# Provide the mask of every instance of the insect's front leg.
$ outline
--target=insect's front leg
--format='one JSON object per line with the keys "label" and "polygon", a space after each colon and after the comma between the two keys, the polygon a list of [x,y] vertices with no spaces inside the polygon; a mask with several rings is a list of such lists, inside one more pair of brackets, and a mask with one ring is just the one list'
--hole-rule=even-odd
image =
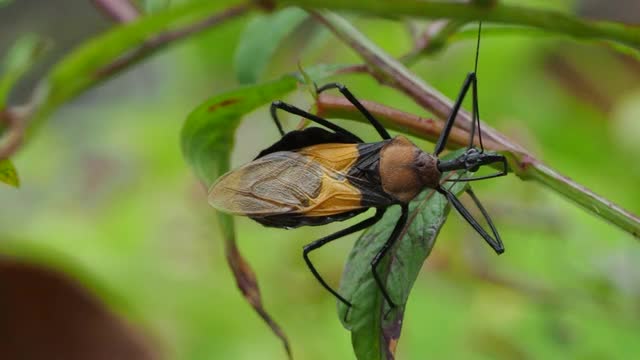
{"label": "insect's front leg", "polygon": [[352,103],[365,117],[374,127],[379,134],[384,140],[391,139],[391,137],[385,128],[380,123],[360,102],[348,89],[347,87],[339,83],[330,83],[317,88],[318,94],[330,89],[338,89],[348,101]]}
{"label": "insect's front leg", "polygon": [[334,131],[334,132],[343,134],[354,139],[355,142],[361,142],[357,136],[345,129],[325,119],[287,103],[280,101],[275,101],[271,104],[270,113],[280,133],[283,137],[285,133],[276,112],[279,109],[301,117],[305,118]]}

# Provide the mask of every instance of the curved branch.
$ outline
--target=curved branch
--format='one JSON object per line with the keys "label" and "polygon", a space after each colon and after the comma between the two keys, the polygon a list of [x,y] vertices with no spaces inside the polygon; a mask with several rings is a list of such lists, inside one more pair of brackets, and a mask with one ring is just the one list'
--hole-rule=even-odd
{"label": "curved branch", "polygon": [[128,0],[92,0],[95,6],[103,13],[108,17],[114,21],[122,23],[130,22],[136,20],[140,15],[140,11],[133,3]]}
{"label": "curved branch", "polygon": [[182,28],[177,29],[163,33],[151,39],[138,48],[124,55],[112,63],[97,71],[98,76],[107,76],[120,71],[127,67],[136,63],[154,53],[177,41],[195,34],[199,32],[215,26],[227,20],[244,14],[251,8],[252,4],[244,3],[227,9],[219,13],[216,13],[198,22],[186,25]]}
{"label": "curved branch", "polygon": [[[444,122],[438,119],[425,118],[393,108],[371,101],[359,100],[376,118],[382,122],[385,127],[420,137],[433,142],[437,140],[444,126]],[[364,121],[360,113],[346,98],[323,93],[318,96],[316,103],[317,115],[322,117],[333,118],[351,119],[358,121]],[[462,129],[454,127],[451,131],[447,144],[447,148],[454,149],[467,146],[469,142],[469,133]],[[486,148],[495,151],[505,151],[504,146],[490,139],[486,139],[483,143]],[[474,140],[477,146],[480,146],[477,136]]]}
{"label": "curved branch", "polygon": [[[525,149],[512,141],[498,131],[483,124],[483,138],[495,142],[508,157],[511,170],[523,180],[534,180],[559,193],[588,211],[640,239],[640,218],[552,169],[536,158]],[[336,36],[348,45],[362,57],[368,65],[368,69],[381,83],[394,87],[409,96],[420,105],[440,118],[446,118],[450,111],[452,102],[427,84],[398,61],[386,53],[341,17],[328,12],[312,12],[315,17],[333,31]],[[456,123],[463,129],[469,131],[471,122],[470,113],[460,111]]]}
{"label": "curved branch", "polygon": [[471,5],[462,3],[416,0],[365,0],[355,1],[333,0],[283,0],[278,4],[285,5],[292,5],[316,9],[348,10],[385,17],[394,16],[416,17],[432,19],[446,18],[467,21],[481,20],[501,24],[526,26],[569,35],[578,38],[584,38],[610,41],[625,45],[640,50],[640,27],[608,22],[586,20],[556,11],[496,3],[491,5]]}
{"label": "curved branch", "polygon": [[0,143],[0,160],[8,159],[11,155],[17,151],[23,142],[25,130],[25,124],[14,112],[9,109],[0,110],[0,127],[4,130],[0,139],[3,139]]}

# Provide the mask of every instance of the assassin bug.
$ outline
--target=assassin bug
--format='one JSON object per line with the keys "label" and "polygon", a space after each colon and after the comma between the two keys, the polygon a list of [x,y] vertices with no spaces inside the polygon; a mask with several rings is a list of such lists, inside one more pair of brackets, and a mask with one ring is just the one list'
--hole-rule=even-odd
{"label": "assassin bug", "polygon": [[[502,155],[484,152],[478,110],[477,79],[476,75],[480,34],[479,28],[474,72],[468,74],[432,154],[423,151],[403,136],[391,137],[389,133],[346,87],[338,83],[332,83],[316,88],[317,94],[336,88],[354,105],[376,130],[383,140],[367,143],[351,132],[323,118],[281,101],[272,102],[270,114],[283,138],[263,151],[252,161],[224,175],[210,188],[209,203],[218,210],[238,215],[245,215],[266,226],[282,228],[293,228],[301,226],[316,226],[351,218],[371,208],[377,209],[373,216],[347,228],[310,243],[303,248],[303,257],[310,270],[321,285],[347,306],[353,305],[327,284],[317,271],[308,256],[311,252],[332,241],[364,229],[379,221],[389,206],[397,205],[401,206],[401,214],[389,238],[371,261],[373,276],[385,299],[391,307],[395,307],[376,270],[379,263],[397,240],[407,222],[409,202],[426,188],[433,189],[447,198],[450,203],[499,255],[504,249],[501,239],[489,215],[471,189],[466,190],[489,226],[491,233],[487,232],[462,204],[457,197],[441,184],[443,172],[460,170],[476,172],[481,166],[494,164],[501,165],[501,170],[491,175],[467,178],[461,177],[453,181],[472,181],[507,175],[507,159]],[[469,144],[465,152],[453,160],[443,161],[437,158],[444,149],[451,130],[462,103],[468,91],[472,90],[473,118]],[[278,109],[307,119],[324,127],[310,127],[285,133],[277,114]],[[480,148],[473,146],[477,127]]]}

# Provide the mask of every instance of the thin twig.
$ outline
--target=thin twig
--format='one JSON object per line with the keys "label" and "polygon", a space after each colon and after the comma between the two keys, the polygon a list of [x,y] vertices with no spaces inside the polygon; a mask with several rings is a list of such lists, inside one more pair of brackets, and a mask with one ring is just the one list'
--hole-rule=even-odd
{"label": "thin twig", "polygon": [[[157,51],[189,36],[208,29],[228,20],[244,14],[254,6],[260,6],[262,4],[249,2],[225,10],[222,12],[213,14],[199,22],[188,24],[183,27],[162,33],[152,38],[143,45],[126,53],[110,64],[96,71],[97,78],[104,79],[120,71],[153,54]],[[50,88],[46,81],[35,89],[30,100],[22,106],[14,106],[6,108],[0,116],[0,126],[3,121],[7,128],[0,127],[0,135],[3,135],[0,144],[0,159],[8,158],[18,151],[24,142],[26,132],[30,131],[42,108],[53,107],[59,104],[52,105],[47,103],[50,99]]]}
{"label": "thin twig", "polygon": [[23,142],[25,127],[24,121],[11,109],[5,109],[0,111],[0,123],[5,129],[0,139],[3,139],[0,149],[0,161],[9,158],[20,147]]}
{"label": "thin twig", "polygon": [[95,6],[103,13],[111,19],[116,22],[121,23],[125,23],[130,22],[136,19],[140,16],[140,11],[131,1],[127,0],[92,0]]}
{"label": "thin twig", "polygon": [[100,76],[108,76],[125,68],[145,58],[151,54],[178,40],[182,39],[217,25],[225,21],[243,15],[253,6],[247,2],[227,9],[222,12],[214,14],[196,23],[190,24],[182,28],[163,33],[151,39],[138,48],[129,53],[124,55],[117,60],[101,69],[96,73]]}
{"label": "thin twig", "polygon": [[352,11],[360,13],[385,17],[407,17],[429,19],[441,19],[445,18],[466,21],[475,21],[479,20],[499,24],[525,26],[556,33],[560,33],[579,38],[610,41],[640,50],[640,28],[618,23],[587,20],[553,10],[544,9],[507,4],[503,2],[483,1],[484,5],[474,5],[458,2],[411,0],[379,0],[357,1],[331,0],[280,0],[277,5],[284,6],[298,6],[313,9],[326,9]]}
{"label": "thin twig", "polygon": [[[444,122],[438,119],[425,118],[377,103],[372,101],[360,100],[367,109],[370,112],[387,127],[391,129],[396,130],[415,135],[430,141],[436,141],[438,138],[444,126]],[[342,118],[358,120],[363,120],[358,111],[348,100],[343,97],[325,94],[324,93],[319,95],[316,101],[317,115],[324,117],[335,118]],[[469,142],[469,133],[462,129],[453,127],[451,131],[447,147],[453,149],[467,146]],[[490,150],[499,151],[506,150],[501,145],[489,139],[484,142],[485,147]],[[479,146],[478,137],[475,138],[476,145]]]}

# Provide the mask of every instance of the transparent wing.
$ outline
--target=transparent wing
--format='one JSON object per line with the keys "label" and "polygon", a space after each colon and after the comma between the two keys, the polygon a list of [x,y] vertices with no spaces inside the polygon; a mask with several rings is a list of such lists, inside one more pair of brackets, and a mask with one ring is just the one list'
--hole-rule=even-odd
{"label": "transparent wing", "polygon": [[[333,144],[324,144],[306,148],[299,152],[276,152],[257,159],[222,176],[209,190],[209,203],[218,210],[234,214],[257,217],[282,214],[301,214],[307,216],[326,216],[362,208],[360,191],[350,183],[345,170],[357,159],[358,153],[354,144],[335,144],[339,149],[328,146]],[[349,160],[349,151],[353,160]],[[340,150],[340,155],[334,152]],[[332,150],[336,156],[331,156]]]}

